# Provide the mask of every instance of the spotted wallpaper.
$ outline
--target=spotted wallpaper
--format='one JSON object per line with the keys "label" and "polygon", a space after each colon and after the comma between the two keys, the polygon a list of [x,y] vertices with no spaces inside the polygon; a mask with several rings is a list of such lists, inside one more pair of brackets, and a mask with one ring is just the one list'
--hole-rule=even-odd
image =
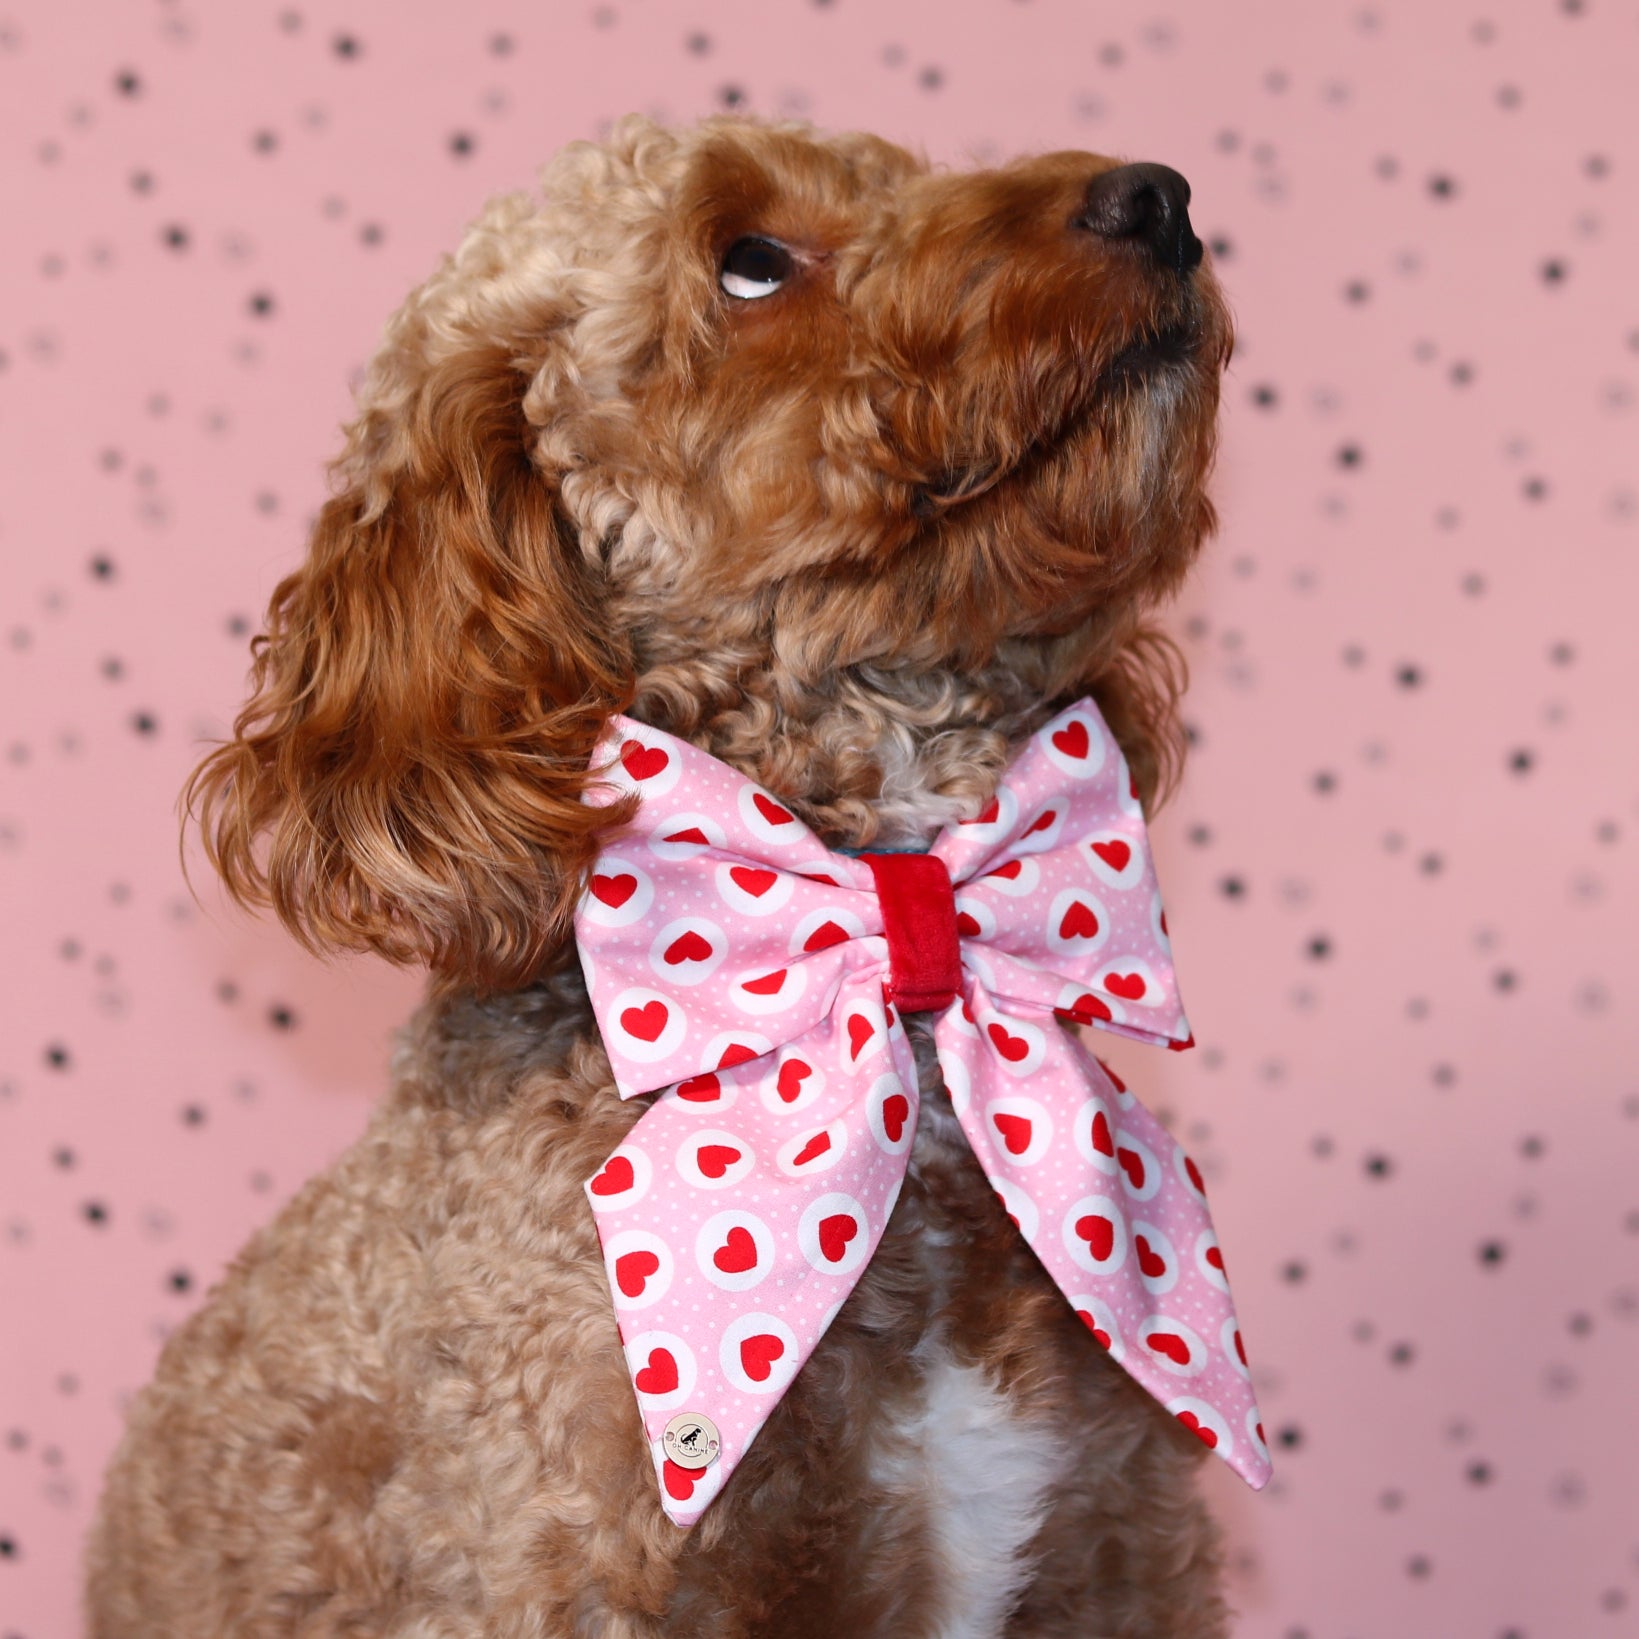
{"label": "spotted wallpaper", "polygon": [[233,716],[266,595],[300,555],[356,375],[387,315],[495,191],[528,185],[546,155],[632,109],[679,122],[725,107],[878,131],[955,165],[1072,146],[1178,167],[1238,317],[1218,490],[1225,526],[1171,620],[1193,663],[1191,769],[1155,836],[1198,1052],[1113,1054],[1202,1162],[1232,1271],[1278,1475],[1261,1496],[1214,1471],[1205,1480],[1229,1533],[1240,1639],[1596,1639],[1639,1632],[1639,729],[1639,113],[1639,10],[1631,0],[607,0],[234,0],[0,0],[0,1639],[63,1639],[77,1632],[77,1555],[126,1400],[239,1244],[360,1131],[419,980],[367,960],[322,965],[273,925],[225,909],[194,849],[179,857],[174,799],[190,766]]}

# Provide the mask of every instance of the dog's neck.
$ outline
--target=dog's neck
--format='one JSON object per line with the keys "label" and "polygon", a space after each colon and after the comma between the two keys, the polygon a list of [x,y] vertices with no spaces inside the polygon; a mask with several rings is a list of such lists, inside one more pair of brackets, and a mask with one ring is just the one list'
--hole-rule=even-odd
{"label": "dog's neck", "polygon": [[686,739],[740,770],[791,806],[828,846],[837,849],[917,849],[926,847],[944,825],[980,812],[1019,746],[1057,707],[1013,666],[998,665],[978,674],[931,671],[914,673],[862,666],[831,674],[820,686],[804,686],[771,665],[744,671],[697,658],[690,664],[673,664],[646,672],[629,715]]}

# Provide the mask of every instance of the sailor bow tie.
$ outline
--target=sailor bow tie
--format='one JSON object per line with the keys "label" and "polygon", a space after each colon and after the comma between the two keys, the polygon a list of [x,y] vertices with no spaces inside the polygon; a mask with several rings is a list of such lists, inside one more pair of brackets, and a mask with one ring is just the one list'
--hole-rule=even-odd
{"label": "sailor bow tie", "polygon": [[598,1227],[619,1327],[667,1514],[681,1527],[698,1520],[846,1300],[883,1234],[903,1181],[918,1121],[918,1075],[901,1013],[933,1011],[936,1052],[955,1113],[1007,1212],[1099,1346],[1255,1488],[1267,1482],[1270,1464],[1222,1261],[1196,1165],[1066,1024],[1088,1024],[1158,1045],[1189,1046],[1140,805],[1121,752],[1089,699],[1067,709],[1033,737],[979,816],[945,828],[926,855],[836,855],[765,790],[707,753],[651,727],[616,717],[598,748],[596,802],[638,792],[637,817],[609,837],[577,913],[577,938],[591,1000],[622,1097],[665,1089],[586,1186]]}

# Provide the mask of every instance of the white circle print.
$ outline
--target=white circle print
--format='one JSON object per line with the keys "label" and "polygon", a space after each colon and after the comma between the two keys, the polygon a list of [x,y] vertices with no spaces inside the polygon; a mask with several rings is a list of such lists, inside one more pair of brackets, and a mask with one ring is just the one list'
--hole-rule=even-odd
{"label": "white circle print", "polygon": [[623,1312],[645,1308],[663,1299],[672,1282],[674,1266],[671,1250],[662,1238],[648,1231],[633,1229],[620,1232],[607,1242],[604,1248],[613,1302]]}
{"label": "white circle print", "polygon": [[801,964],[788,966],[756,969],[740,975],[729,988],[729,996],[737,1007],[750,1015],[771,1015],[786,1011],[801,997],[806,987],[807,973]]}
{"label": "white circle print", "polygon": [[735,1133],[704,1128],[692,1134],[679,1145],[675,1157],[676,1168],[681,1177],[693,1187],[706,1190],[717,1190],[731,1187],[741,1181],[755,1166],[755,1156],[749,1144]]}
{"label": "white circle print", "polygon": [[666,924],[652,942],[648,957],[651,970],[665,983],[690,987],[704,982],[714,974],[728,953],[728,937],[719,925],[703,918],[689,917]]}
{"label": "white circle print", "polygon": [[798,1224],[798,1243],[804,1257],[812,1268],[829,1274],[849,1275],[868,1258],[871,1247],[868,1218],[861,1204],[849,1194],[833,1192],[817,1198],[804,1210]]}
{"label": "white circle print", "polygon": [[1005,1095],[988,1100],[984,1108],[985,1122],[1006,1163],[1017,1166],[1033,1166],[1045,1157],[1051,1145],[1054,1129],[1052,1118],[1045,1106],[1033,1099],[1017,1095]]}
{"label": "white circle print", "polygon": [[1060,955],[1074,958],[1089,955],[1102,948],[1110,936],[1110,919],[1108,909],[1088,891],[1071,887],[1060,891],[1051,903],[1044,929],[1049,946]]}
{"label": "white circle print", "polygon": [[1064,1216],[1061,1228],[1063,1243],[1075,1263],[1086,1272],[1102,1275],[1113,1273],[1125,1263],[1128,1251],[1128,1238],[1122,1209],[1112,1198],[1100,1195],[1084,1197],[1073,1205]]}
{"label": "white circle print", "polygon": [[616,1052],[638,1063],[657,1063],[671,1056],[682,1044],[687,1031],[687,1022],[682,1009],[673,999],[650,988],[634,987],[622,992],[614,998],[603,1019],[606,1043]]}
{"label": "white circle print", "polygon": [[759,843],[778,847],[790,846],[809,838],[811,834],[786,806],[755,785],[747,782],[740,785],[737,796],[738,816]]}
{"label": "white circle print", "polygon": [[1097,1342],[1103,1346],[1118,1363],[1125,1357],[1126,1349],[1114,1310],[1105,1302],[1089,1294],[1077,1294],[1070,1298],[1072,1308]]}
{"label": "white circle print", "polygon": [[843,1160],[848,1145],[849,1129],[846,1119],[838,1118],[823,1128],[801,1132],[786,1141],[777,1151],[775,1159],[779,1170],[791,1178],[815,1175],[829,1171]]}
{"label": "white circle print", "polygon": [[662,1331],[648,1331],[633,1337],[625,1346],[628,1369],[645,1410],[664,1411],[684,1404],[692,1393],[697,1379],[697,1368],[694,1355],[687,1342],[673,1334]]}
{"label": "white circle print", "polygon": [[618,928],[639,922],[646,916],[654,900],[654,885],[647,872],[623,856],[605,853],[597,862],[580,905],[580,915],[584,921],[599,928]]}
{"label": "white circle print", "polygon": [[668,794],[676,785],[682,774],[681,759],[675,744],[670,745],[656,731],[644,731],[633,725],[624,735],[617,752],[616,766],[610,770],[616,783],[641,792],[646,801]]}
{"label": "white circle print", "polygon": [[867,1096],[867,1118],[874,1141],[885,1154],[901,1155],[909,1148],[914,1138],[916,1107],[898,1075],[888,1071],[874,1081]]}
{"label": "white circle print", "polygon": [[1103,726],[1083,708],[1072,708],[1042,728],[1036,741],[1056,769],[1073,779],[1086,780],[1098,775],[1107,757]]}
{"label": "white circle print", "polygon": [[743,862],[718,864],[714,874],[714,881],[719,899],[732,911],[747,917],[766,917],[778,912],[790,901],[795,888],[795,877],[768,867]]}
{"label": "white circle print", "polygon": [[1134,1201],[1147,1201],[1153,1198],[1161,1187],[1162,1175],[1160,1166],[1150,1148],[1126,1130],[1117,1127],[1115,1137],[1117,1162],[1124,1192]]}
{"label": "white circle print", "polygon": [[1113,1174],[1118,1170],[1113,1127],[1109,1110],[1104,1101],[1096,1096],[1090,1096],[1077,1110],[1072,1129],[1075,1148],[1082,1159],[1102,1172]]}
{"label": "white circle print", "polygon": [[1143,1319],[1138,1329],[1138,1345],[1153,1360],[1175,1376],[1195,1377],[1207,1368],[1209,1352],[1200,1337],[1184,1324],[1166,1315],[1156,1314]]}
{"label": "white circle print", "polygon": [[1132,1225],[1132,1245],[1141,1280],[1151,1296],[1158,1297],[1170,1291],[1177,1284],[1180,1274],[1178,1255],[1170,1241],[1155,1225],[1136,1219]]}
{"label": "white circle print", "polygon": [[707,848],[726,848],[726,834],[722,826],[709,816],[692,813],[678,813],[657,827],[648,838],[648,848],[656,857],[669,861],[692,858]]}
{"label": "white circle print", "polygon": [[761,1283],[772,1270],[775,1258],[775,1239],[766,1222],[754,1214],[737,1209],[716,1213],[700,1227],[695,1240],[694,1253],[697,1266],[708,1281],[723,1291],[740,1292],[749,1290]]}
{"label": "white circle print", "polygon": [[719,1365],[725,1379],[742,1394],[779,1395],[793,1379],[799,1366],[797,1338],[789,1326],[777,1317],[763,1312],[737,1316],[722,1332],[719,1347]]}
{"label": "white circle print", "polygon": [[1181,1397],[1166,1403],[1166,1410],[1220,1456],[1226,1458],[1233,1452],[1234,1440],[1228,1422],[1209,1402],[1193,1397]]}
{"label": "white circle print", "polygon": [[596,1212],[618,1211],[636,1204],[645,1196],[652,1180],[652,1164],[647,1153],[636,1145],[623,1145],[612,1153],[587,1185],[587,1193]]}
{"label": "white circle print", "polygon": [[775,1114],[798,1113],[820,1099],[826,1084],[826,1076],[822,1070],[801,1053],[793,1049],[785,1049],[781,1054],[777,1064],[770,1067],[757,1083],[758,1097],[766,1109]]}

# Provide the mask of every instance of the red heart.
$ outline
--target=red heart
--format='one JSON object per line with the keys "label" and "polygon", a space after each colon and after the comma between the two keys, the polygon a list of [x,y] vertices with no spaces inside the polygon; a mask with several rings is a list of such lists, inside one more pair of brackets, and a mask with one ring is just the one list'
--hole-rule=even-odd
{"label": "red heart", "polygon": [[805,872],[800,874],[807,880],[833,887],[839,886],[833,877],[823,872]]}
{"label": "red heart", "polygon": [[628,873],[617,876],[594,875],[591,885],[594,897],[611,908],[619,908],[631,898],[638,885],[636,877]]}
{"label": "red heart", "polygon": [[1048,809],[1038,816],[1025,831],[1024,835],[1028,836],[1038,831],[1049,828],[1055,821],[1057,817],[1055,809]]}
{"label": "red heart", "polygon": [[1157,1332],[1149,1335],[1146,1341],[1150,1349],[1171,1359],[1179,1365],[1187,1365],[1191,1357],[1189,1346],[1181,1336],[1165,1332]]}
{"label": "red heart", "polygon": [[668,1349],[658,1347],[651,1350],[647,1364],[634,1375],[634,1383],[639,1391],[648,1394],[665,1394],[673,1392],[679,1385],[679,1376],[675,1358]]}
{"label": "red heart", "polygon": [[1112,870],[1119,873],[1125,869],[1131,858],[1131,848],[1127,842],[1119,840],[1104,842],[1096,842],[1092,844],[1092,851],[1100,857]]}
{"label": "red heart", "polygon": [[1114,1227],[1110,1219],[1101,1215],[1087,1215],[1077,1220],[1074,1228],[1078,1237],[1086,1241],[1094,1258],[1100,1261],[1106,1260],[1112,1252],[1114,1243]]}
{"label": "red heart", "polygon": [[782,825],[792,821],[793,816],[784,808],[760,792],[753,795],[754,804],[765,820],[771,825]]}
{"label": "red heart", "polygon": [[1115,1090],[1119,1093],[1126,1093],[1126,1083],[1102,1060],[1098,1060],[1100,1067],[1108,1078]]}
{"label": "red heart", "polygon": [[678,937],[664,952],[664,961],[670,965],[678,965],[686,961],[705,961],[712,955],[712,946],[702,935],[690,929]]}
{"label": "red heart", "polygon": [[719,1060],[718,1069],[726,1069],[754,1059],[759,1056],[756,1050],[742,1043],[731,1042],[724,1050]]}
{"label": "red heart", "polygon": [[743,1152],[737,1147],[719,1144],[709,1144],[701,1147],[697,1153],[697,1164],[702,1174],[711,1179],[723,1178],[729,1166],[741,1159]]}
{"label": "red heart", "polygon": [[1241,1335],[1237,1329],[1233,1334],[1236,1353],[1243,1366],[1248,1364],[1246,1353]]}
{"label": "red heart", "polygon": [[859,1014],[849,1016],[847,1025],[852,1057],[857,1060],[862,1048],[874,1036],[874,1028],[869,1019]]}
{"label": "red heart", "polygon": [[1178,1415],[1178,1419],[1181,1424],[1192,1431],[1210,1448],[1215,1448],[1218,1442],[1218,1435],[1208,1427],[1202,1424],[1194,1413],[1186,1410]]}
{"label": "red heart", "polygon": [[1022,869],[1022,861],[1014,859],[983,874],[988,877],[997,877],[1009,880],[1014,880],[1019,876]]}
{"label": "red heart", "polygon": [[697,1481],[703,1476],[702,1471],[690,1471],[673,1462],[669,1457],[663,1460],[663,1481],[666,1492],[675,1500],[686,1501],[692,1498]]}
{"label": "red heart", "polygon": [[1069,1009],[1055,1009],[1055,1016],[1067,1022],[1078,1023],[1091,1023],[1102,1020],[1109,1021],[1112,1017],[1109,1007],[1100,999],[1090,994],[1082,994]]}
{"label": "red heart", "polygon": [[1011,1035],[1000,1023],[992,1022],[987,1026],[987,1033],[998,1051],[1005,1060],[1016,1063],[1027,1057],[1030,1050],[1028,1040]]}
{"label": "red heart", "polygon": [[757,1262],[757,1252],[754,1238],[744,1226],[735,1226],[729,1230],[726,1242],[713,1254],[713,1262],[722,1272],[734,1274],[746,1272],[754,1268]]}
{"label": "red heart", "polygon": [[660,1264],[656,1254],[647,1250],[638,1250],[622,1255],[615,1260],[616,1279],[618,1287],[625,1296],[632,1298],[640,1296],[644,1290],[647,1279],[659,1270]]}
{"label": "red heart", "polygon": [[1197,1166],[1187,1155],[1184,1159],[1185,1169],[1190,1181],[1196,1190],[1204,1196],[1205,1192],[1203,1179]]}
{"label": "red heart", "polygon": [[621,1024],[628,1033],[637,1038],[649,1042],[655,1041],[664,1029],[669,1017],[668,1010],[664,1003],[654,1000],[640,1008],[628,1008],[621,1014]]}
{"label": "red heart", "polygon": [[604,1196],[620,1194],[632,1188],[635,1181],[634,1169],[629,1159],[623,1156],[613,1156],[590,1185],[593,1195]]}
{"label": "red heart", "polygon": [[1070,905],[1062,918],[1059,932],[1062,938],[1082,937],[1087,938],[1096,937],[1100,930],[1100,925],[1096,916],[1086,904],[1078,900]]}
{"label": "red heart", "polygon": [[999,799],[993,797],[984,809],[974,818],[960,822],[964,824],[990,824],[995,822],[999,813]]}
{"label": "red heart", "polygon": [[777,1091],[782,1100],[788,1103],[794,1102],[801,1094],[801,1082],[813,1073],[810,1065],[799,1059],[793,1058],[786,1060],[780,1067],[776,1085]]}
{"label": "red heart", "polygon": [[851,1214],[844,1213],[828,1216],[820,1221],[818,1238],[821,1253],[829,1262],[839,1262],[845,1255],[847,1246],[859,1233],[859,1225]]}
{"label": "red heart", "polygon": [[689,827],[683,830],[665,837],[663,840],[669,843],[690,843],[700,845],[709,845],[711,839],[698,827]]}
{"label": "red heart", "polygon": [[1029,1118],[1013,1114],[994,1114],[993,1122],[1003,1139],[1006,1148],[1010,1154],[1021,1155],[1027,1151],[1031,1141],[1033,1125]]}
{"label": "red heart", "polygon": [[882,1108],[882,1118],[884,1131],[890,1142],[897,1144],[901,1139],[909,1113],[908,1099],[902,1094],[897,1093],[888,1096],[884,1101]]}
{"label": "red heart", "polygon": [[1204,1255],[1205,1263],[1223,1273],[1224,1271],[1224,1262],[1220,1248],[1215,1245],[1208,1248]]}
{"label": "red heart", "polygon": [[815,952],[847,941],[850,935],[834,921],[826,920],[809,935],[803,946],[805,952]]}
{"label": "red heart", "polygon": [[1136,1000],[1146,994],[1146,983],[1141,974],[1135,973],[1127,975],[1112,973],[1105,978],[1105,988],[1118,997],[1127,1000]]}
{"label": "red heart", "polygon": [[708,1072],[686,1079],[678,1085],[678,1097],[686,1101],[695,1102],[715,1102],[721,1097],[721,1083],[715,1074]]}
{"label": "red heart", "polygon": [[1142,1274],[1151,1278],[1157,1278],[1165,1275],[1167,1268],[1165,1260],[1150,1247],[1146,1237],[1141,1234],[1135,1237],[1135,1245]]}
{"label": "red heart", "polygon": [[776,881],[778,873],[769,869],[741,866],[735,866],[730,869],[730,877],[744,892],[753,897],[761,897]]}
{"label": "red heart", "polygon": [[757,995],[774,995],[782,988],[787,975],[787,969],[781,969],[755,979],[742,982],[742,989]]}
{"label": "red heart", "polygon": [[620,750],[620,758],[627,771],[634,780],[642,781],[657,775],[667,767],[670,759],[665,749],[658,747],[646,747],[636,740],[627,740]]}
{"label": "red heart", "polygon": [[1117,1152],[1118,1161],[1134,1190],[1140,1190],[1145,1186],[1146,1170],[1142,1157],[1132,1149],[1121,1147]]}
{"label": "red heart", "polygon": [[831,1139],[827,1131],[822,1130],[813,1136],[793,1158],[792,1166],[799,1167],[824,1154],[831,1148]]}
{"label": "red heart", "polygon": [[1090,743],[1087,727],[1081,720],[1074,720],[1052,735],[1052,744],[1063,754],[1079,760],[1087,755]]}
{"label": "red heart", "polygon": [[1098,1342],[1106,1349],[1111,1348],[1111,1339],[1109,1334],[1097,1325],[1091,1314],[1082,1309],[1075,1312]]}
{"label": "red heart", "polygon": [[786,1347],[779,1337],[768,1334],[757,1334],[742,1341],[740,1345],[741,1364],[746,1376],[756,1382],[764,1382],[769,1378],[772,1364],[783,1356]]}
{"label": "red heart", "polygon": [[1116,1154],[1108,1121],[1104,1112],[1100,1110],[1095,1112],[1091,1130],[1092,1146],[1100,1153],[1113,1158]]}
{"label": "red heart", "polygon": [[963,911],[957,914],[957,927],[960,936],[968,938],[977,937],[981,932],[981,925],[970,913]]}

